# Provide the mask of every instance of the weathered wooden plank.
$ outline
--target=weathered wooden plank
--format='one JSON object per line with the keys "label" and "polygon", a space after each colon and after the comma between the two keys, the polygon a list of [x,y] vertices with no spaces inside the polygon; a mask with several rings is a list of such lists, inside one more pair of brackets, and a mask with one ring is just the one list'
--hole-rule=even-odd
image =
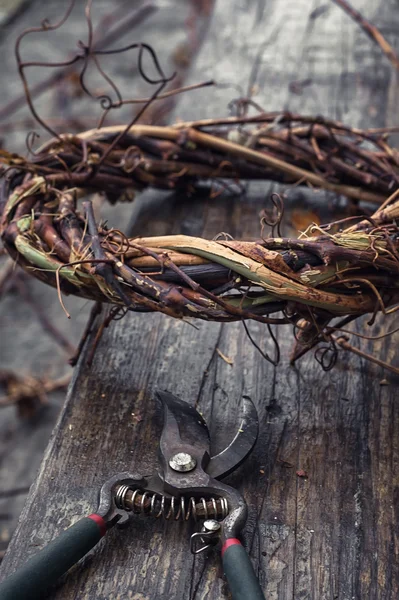
{"label": "weathered wooden plank", "polygon": [[[159,315],[130,315],[106,330],[91,369],[82,360],[61,416],[1,572],[8,573],[66,526],[95,507],[97,489],[108,476],[131,465],[134,471],[151,472],[156,463],[156,449],[160,428],[160,411],[152,399],[155,388],[167,389],[198,405],[218,437],[217,450],[230,439],[239,397],[247,393],[258,406],[261,425],[259,443],[244,467],[228,479],[244,493],[251,510],[244,537],[268,598],[278,600],[377,598],[395,600],[399,592],[398,551],[398,429],[397,382],[389,375],[390,386],[380,386],[383,370],[341,352],[338,366],[326,375],[310,355],[292,369],[286,360],[291,342],[288,327],[277,331],[284,359],[276,370],[262,359],[246,337],[240,324],[199,324],[199,330]],[[397,81],[384,57],[334,5],[314,19],[310,17],[321,2],[292,1],[263,3],[234,0],[228,6],[218,1],[209,36],[191,77],[196,81],[210,76],[244,85],[260,44],[265,43],[257,100],[268,109],[282,108],[338,117],[363,126],[381,126],[393,119],[390,111],[398,97]],[[127,531],[114,531],[58,588],[52,598],[133,598],[151,600],[164,598],[217,599],[228,596],[217,556],[194,558],[187,551],[192,526],[137,518]],[[148,218],[138,218],[134,232],[146,235],[179,232],[212,237],[222,230],[245,237],[258,236],[258,214],[273,186],[256,186],[245,200],[221,197],[215,199],[181,198],[163,204]],[[184,118],[222,115],[233,91],[220,88],[196,106],[183,97],[177,115]],[[356,5],[387,34],[399,20],[394,3],[375,3],[365,0]],[[329,195],[298,192],[288,193],[288,210],[324,202],[323,217]],[[392,338],[375,343],[355,342],[398,365],[397,346]],[[273,343],[261,324],[250,323],[251,334],[271,354]],[[288,90],[290,81],[311,77],[314,83],[299,97]],[[230,366],[215,352],[217,347],[234,362]],[[391,327],[387,320],[379,326],[378,334]],[[307,472],[308,478],[297,476],[299,469]]]}
{"label": "weathered wooden plank", "polygon": [[[2,369],[15,371],[21,375],[59,378],[70,371],[64,350],[43,329],[34,310],[15,292],[0,297],[0,364]],[[3,148],[26,154],[26,129],[37,128],[44,139],[46,135],[33,123],[27,103],[5,120],[3,109],[10,102],[15,108],[15,100],[23,91],[17,71],[13,49],[17,36],[28,27],[39,25],[45,16],[54,24],[66,8],[63,3],[46,0],[39,2],[11,2],[4,0],[0,4],[0,52],[3,57],[2,76],[7,85],[3,87],[1,99],[0,133]],[[34,479],[66,394],[54,392],[49,394],[49,403],[36,417],[26,421],[19,418],[15,407],[2,408],[0,412],[0,492],[30,487]],[[178,45],[184,44],[187,34],[184,24],[191,7],[186,3],[177,11],[175,2],[163,2],[160,8],[138,27],[124,30],[114,44],[126,45],[134,39],[144,39],[158,50],[163,49],[163,64],[171,73],[174,67],[173,53]],[[84,3],[77,3],[68,21],[59,33],[45,33],[26,38],[23,47],[23,54],[40,61],[61,60],[77,48],[77,40],[87,38],[87,24],[84,18]],[[88,317],[91,304],[79,298],[69,297],[65,301],[72,316],[71,322],[67,320],[54,290],[31,278],[26,287],[33,301],[71,342],[77,344]],[[57,121],[57,127],[62,128],[62,117],[67,118],[73,114],[91,127],[100,114],[90,100],[73,98],[73,85],[64,83],[55,87],[51,85],[46,93],[35,98],[35,106],[40,114]],[[95,26],[101,21],[103,25],[103,35],[107,35],[121,24],[126,28],[126,22],[142,3],[137,1],[128,7],[123,1],[114,2],[112,7],[106,0],[97,0],[91,9]],[[108,74],[115,78],[125,94],[134,90],[137,95],[146,95],[148,91],[135,67],[136,56],[132,54],[122,62],[113,60],[105,64]],[[22,493],[12,497],[0,497],[0,559],[16,526],[27,495]],[[123,228],[137,210],[140,200],[133,208],[129,205],[103,206],[101,212],[104,219],[112,215],[112,224]],[[50,69],[28,69],[28,80],[33,86],[55,72]],[[103,81],[91,71],[90,84],[99,89],[105,90]],[[9,13],[6,22],[1,22],[1,7]],[[29,119],[25,124],[18,125],[21,119]],[[15,123],[15,131],[6,129]]]}

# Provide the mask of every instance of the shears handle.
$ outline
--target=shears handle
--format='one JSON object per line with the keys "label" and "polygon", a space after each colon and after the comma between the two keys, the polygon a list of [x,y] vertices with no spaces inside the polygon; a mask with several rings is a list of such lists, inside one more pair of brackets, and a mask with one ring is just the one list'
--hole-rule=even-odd
{"label": "shears handle", "polygon": [[38,600],[43,598],[47,590],[65,573],[95,546],[106,533],[107,527],[103,518],[95,513],[81,519],[76,523],[64,531],[39,552],[30,559],[19,569],[9,577],[0,583],[0,600]]}
{"label": "shears handle", "polygon": [[266,600],[260,585],[259,581],[255,573],[251,562],[249,556],[239,540],[236,538],[228,538],[225,542],[221,550],[224,571],[229,585],[233,600]]}

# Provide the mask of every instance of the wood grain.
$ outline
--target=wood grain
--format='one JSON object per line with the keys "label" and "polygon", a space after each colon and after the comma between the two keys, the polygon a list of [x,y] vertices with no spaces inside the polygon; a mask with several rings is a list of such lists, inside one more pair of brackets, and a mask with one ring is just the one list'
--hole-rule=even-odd
{"label": "wood grain", "polygon": [[[131,315],[108,327],[90,369],[82,356],[64,407],[1,571],[4,577],[60,531],[96,507],[96,492],[106,477],[127,468],[146,474],[156,468],[156,452],[162,417],[153,396],[156,389],[167,389],[198,406],[209,423],[217,451],[232,437],[240,397],[248,394],[259,408],[260,438],[252,457],[227,481],[243,492],[249,505],[249,518],[243,535],[268,600],[396,600],[399,593],[398,541],[399,461],[399,427],[398,382],[387,376],[389,385],[379,385],[386,374],[379,368],[341,351],[336,369],[325,374],[310,354],[294,368],[287,363],[292,336],[288,328],[277,329],[283,359],[276,369],[259,356],[240,324],[199,323],[199,330],[162,315]],[[398,83],[384,57],[335,5],[315,13],[322,3],[296,0],[262,2],[233,0],[228,5],[218,0],[207,41],[193,71],[192,81],[211,76],[246,87],[252,63],[263,43],[264,51],[258,78],[259,92],[256,99],[268,109],[282,108],[337,117],[357,126],[383,126],[394,118],[390,110],[398,104]],[[194,526],[137,518],[127,530],[110,532],[109,537],[60,584],[50,598],[163,600],[174,598],[218,600],[228,596],[218,556],[192,557],[187,546]],[[151,209],[151,226],[144,210],[135,222],[134,233],[157,235],[179,233],[212,237],[222,231],[249,238],[259,235],[259,213],[275,185],[250,186],[247,197],[171,198]],[[182,118],[221,116],[236,90],[221,88],[196,105],[183,97],[176,114]],[[394,2],[359,1],[356,6],[388,36],[399,23],[399,12]],[[289,233],[290,210],[305,209],[325,217],[333,196],[292,189],[288,194],[286,229]],[[372,344],[354,339],[354,343],[398,366],[399,358],[395,337]],[[252,336],[271,354],[274,347],[266,329],[258,323],[249,323]],[[311,78],[313,83],[299,96],[289,91],[290,81]],[[379,334],[393,326],[387,320],[376,327]],[[220,357],[217,349],[233,361],[231,366]],[[296,475],[301,469],[307,473],[307,478]]]}

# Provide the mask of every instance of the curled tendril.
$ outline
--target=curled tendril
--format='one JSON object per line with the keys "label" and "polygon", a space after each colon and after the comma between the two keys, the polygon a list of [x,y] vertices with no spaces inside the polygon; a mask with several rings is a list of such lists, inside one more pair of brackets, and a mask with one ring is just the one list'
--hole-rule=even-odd
{"label": "curled tendril", "polygon": [[333,369],[337,361],[338,355],[338,349],[334,341],[330,338],[330,344],[326,346],[322,346],[316,349],[314,356],[316,360],[320,365],[325,372],[329,371]]}
{"label": "curled tendril", "polygon": [[129,146],[126,150],[121,161],[122,169],[127,173],[132,173],[139,165],[144,159],[142,152],[137,146]]}
{"label": "curled tendril", "polygon": [[[157,88],[148,100],[127,125],[115,138],[101,157],[95,168],[98,169],[105,160],[120,141],[128,132],[133,125],[139,120],[142,115],[150,105],[161,93],[167,84],[175,78],[176,74],[175,71],[170,77],[166,77],[161,67],[157,57],[153,49],[147,44],[140,44],[138,68],[141,75],[146,81],[158,86]],[[146,74],[143,68],[142,62],[144,50],[148,51],[153,60],[153,63],[159,75],[159,80],[153,80]]]}
{"label": "curled tendril", "polygon": [[[131,127],[137,122],[153,101],[162,96],[162,91],[168,83],[175,79],[176,73],[166,77],[155,51],[149,44],[141,43],[132,43],[115,49],[95,49],[94,44],[93,24],[91,14],[92,0],[87,0],[85,11],[87,26],[87,42],[78,41],[78,50],[74,56],[64,61],[53,62],[23,61],[21,54],[21,43],[28,34],[59,29],[67,20],[70,15],[75,4],[75,0],[71,0],[63,17],[53,25],[47,20],[43,20],[40,27],[26,29],[18,38],[15,47],[15,54],[27,104],[35,121],[53,137],[63,142],[76,152],[76,145],[75,141],[66,137],[62,138],[38,113],[34,105],[25,72],[29,67],[70,67],[76,63],[81,62],[82,66],[79,73],[80,88],[86,96],[99,102],[102,112],[97,128],[101,128],[110,110],[119,108],[126,104],[141,104],[142,106],[126,128],[115,139],[113,144],[107,148],[104,153],[100,153],[100,159],[96,166],[91,165],[88,169],[87,178],[91,178]],[[141,77],[147,83],[157,87],[154,93],[147,98],[141,99],[124,99],[117,85],[103,69],[99,61],[100,56],[124,53],[134,49],[138,50],[137,66]],[[95,95],[90,89],[86,82],[86,76],[90,63],[94,63],[97,72],[110,88],[112,92]],[[213,80],[202,83],[170,90],[164,94],[166,98],[190,89],[195,89],[214,84]],[[155,70],[155,76],[148,73],[144,61],[148,55]],[[30,143],[28,150],[33,153]]]}
{"label": "curled tendril", "polygon": [[117,307],[115,306],[110,308],[109,313],[109,322],[114,321],[118,321],[125,317],[128,312],[129,312],[127,308],[123,307]]}
{"label": "curled tendril", "polygon": [[107,112],[111,109],[115,107],[115,105],[112,100],[112,98],[108,95],[104,94],[102,95],[96,97],[98,98],[96,98],[99,102],[102,110]]}
{"label": "curled tendril", "polygon": [[[21,44],[23,39],[31,33],[46,32],[57,30],[67,21],[75,4],[75,0],[71,0],[65,13],[61,19],[53,25],[46,19],[42,21],[40,27],[30,28],[21,33],[16,42],[15,51],[19,74],[22,82],[28,106],[35,121],[52,136],[61,139],[58,133],[38,114],[34,105],[25,73],[26,69],[32,67],[67,67],[79,62],[84,61],[79,76],[80,87],[87,96],[98,101],[104,113],[101,121],[103,122],[108,111],[114,108],[118,108],[124,104],[132,102],[132,100],[124,100],[118,87],[102,68],[97,57],[101,55],[110,55],[122,53],[138,48],[138,69],[141,76],[148,84],[160,86],[162,90],[177,74],[173,73],[169,78],[165,75],[155,52],[149,44],[135,43],[111,50],[97,50],[93,48],[93,26],[91,14],[92,0],[87,1],[85,12],[88,34],[86,43],[78,41],[78,52],[71,58],[64,61],[55,62],[23,61],[21,54]],[[88,87],[85,81],[85,77],[91,60],[92,60],[99,74],[107,83],[115,95],[115,100],[108,94],[94,95]],[[143,64],[145,54],[149,55],[157,74],[155,78],[148,74]],[[158,89],[146,102],[143,109],[138,112],[140,116],[152,101],[160,94]]]}
{"label": "curled tendril", "polygon": [[262,210],[260,224],[261,222],[261,235],[262,239],[264,239],[263,235],[264,227],[267,226],[271,228],[271,237],[275,237],[275,229],[277,229],[277,237],[282,237],[280,228],[282,220],[284,216],[284,204],[283,200],[279,194],[274,192],[270,197],[271,201],[276,212],[276,217],[273,219],[271,219],[264,209],[263,212]]}
{"label": "curled tendril", "polygon": [[37,156],[33,148],[34,143],[39,139],[40,139],[40,134],[34,131],[29,131],[26,136],[25,144],[29,154],[34,155],[32,156]]}
{"label": "curled tendril", "polygon": [[93,96],[85,84],[84,77],[88,67],[90,59],[91,58],[101,76],[110,86],[116,95],[118,100],[118,105],[122,100],[122,96],[119,89],[113,81],[104,71],[101,67],[97,58],[96,57],[96,52],[93,48],[93,28],[91,16],[91,12],[92,0],[88,0],[85,10],[88,32],[88,38],[86,47],[82,42],[78,44],[82,50],[85,62],[80,75],[80,82],[85,93],[90,97],[100,101],[100,105],[104,110],[112,107],[113,103],[111,97],[107,95]]}
{"label": "curled tendril", "polygon": [[242,320],[245,331],[248,338],[252,344],[265,360],[269,362],[274,366],[278,365],[280,361],[280,350],[278,342],[273,332],[269,323],[267,323],[268,330],[272,340],[275,346],[275,355],[274,359],[269,356],[267,352],[263,351],[253,338],[245,321],[246,320]]}
{"label": "curled tendril", "polygon": [[[15,46],[15,55],[18,67],[18,71],[23,85],[27,102],[32,115],[37,122],[47,131],[53,136],[59,138],[59,136],[38,114],[33,104],[27,80],[25,74],[25,69],[29,66],[43,66],[43,63],[23,63],[20,50],[21,43],[24,38],[31,33],[36,33],[52,31],[59,29],[68,19],[75,4],[75,0],[71,0],[71,1],[63,17],[56,24],[51,25],[48,20],[43,20],[40,27],[35,27],[29,28],[22,32],[18,37]],[[68,64],[71,64],[77,60],[75,58],[72,62],[68,60]]]}

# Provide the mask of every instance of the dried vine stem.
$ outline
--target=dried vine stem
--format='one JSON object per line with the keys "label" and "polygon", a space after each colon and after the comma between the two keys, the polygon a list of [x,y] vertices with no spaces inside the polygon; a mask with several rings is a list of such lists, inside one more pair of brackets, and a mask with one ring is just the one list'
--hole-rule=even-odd
{"label": "dried vine stem", "polygon": [[[113,6],[110,14],[105,16],[103,26],[105,25],[108,17],[112,16],[111,23],[115,20],[117,22],[116,26],[107,31],[106,35],[99,40],[96,44],[97,49],[104,49],[119,41],[128,31],[131,34],[133,28],[137,27],[157,10],[156,6],[147,0],[143,5],[138,7],[134,6],[132,11],[126,15],[126,6],[123,6],[122,10],[115,14],[115,6]],[[73,72],[74,68],[72,64],[72,66],[53,71],[46,79],[37,83],[30,88],[30,95],[32,99],[38,97],[52,87],[60,82]],[[26,106],[26,96],[23,92],[22,94],[14,98],[8,103],[0,108],[0,122],[8,119],[17,111]],[[98,39],[97,30],[94,36]]]}
{"label": "dried vine stem", "polygon": [[387,57],[395,68],[399,70],[399,59],[391,45],[387,41],[377,27],[364,18],[361,13],[351,6],[347,0],[332,0],[336,4],[342,8],[354,21],[358,23],[366,34],[371,39],[380,47],[382,51]]}
{"label": "dried vine stem", "polygon": [[[29,164],[14,156],[7,158],[13,168],[3,189],[5,205],[1,232],[5,248],[30,273],[65,292],[141,312],[158,311],[177,318],[193,317],[206,320],[227,321],[252,319],[271,324],[293,323],[298,331],[298,341],[305,350],[324,340],[334,343],[330,332],[338,330],[332,324],[337,316],[347,322],[361,315],[393,312],[399,303],[399,230],[395,221],[399,216],[399,200],[395,191],[372,217],[343,230],[340,222],[321,227],[312,224],[299,238],[263,238],[256,242],[229,240],[212,241],[182,235],[130,239],[122,232],[96,224],[90,202],[84,202],[82,211],[78,205],[78,198],[99,187],[115,201],[116,197],[147,185],[173,188],[206,177],[215,178],[269,176],[268,167],[262,167],[262,156],[270,157],[261,149],[251,149],[231,141],[218,130],[206,134],[195,128],[134,126],[121,136],[122,128],[106,128],[68,137],[68,145],[63,146],[65,136],[47,143]],[[264,131],[269,116],[250,133],[260,141],[269,136],[296,150],[298,142],[311,146],[310,137],[315,136],[318,153],[327,152],[324,144],[330,145],[328,157],[337,156],[348,148],[364,161],[362,176],[381,184],[380,191],[396,184],[397,170],[393,154],[366,150],[359,142],[360,133],[353,134],[357,144],[349,138],[350,132],[339,125],[300,124],[283,114],[278,128]],[[362,190],[369,196],[370,192],[347,181],[340,171],[345,182],[333,185],[356,190],[360,198]],[[92,163],[101,165],[93,175],[89,170]],[[385,177],[375,175],[378,168],[385,168]],[[280,220],[284,208],[277,203]],[[320,360],[326,364],[325,351]]]}
{"label": "dried vine stem", "polygon": [[206,131],[192,124],[165,127],[145,125],[103,127],[76,135],[64,134],[42,146],[31,161],[3,152],[6,165],[28,169],[38,175],[44,176],[48,184],[61,188],[64,184],[79,187],[89,175],[93,189],[107,189],[109,196],[119,195],[118,190],[130,193],[150,185],[165,189],[181,187],[200,179],[270,179],[288,184],[305,183],[359,200],[381,204],[399,184],[399,156],[395,149],[389,147],[382,136],[344,127],[339,123],[284,113],[266,113],[258,116],[256,124],[247,124],[245,116],[241,121],[237,119],[226,128],[207,124]]}
{"label": "dried vine stem", "polygon": [[[326,338],[324,333],[335,317],[354,317],[379,311],[385,314],[399,301],[397,278],[399,267],[397,216],[399,205],[396,191],[399,187],[399,169],[397,153],[381,135],[352,129],[334,121],[281,113],[260,114],[252,124],[246,117],[212,125],[211,121],[167,127],[142,125],[99,128],[76,135],[62,135],[41,147],[30,161],[5,153],[3,159],[10,170],[1,201],[4,205],[2,235],[6,249],[29,272],[65,292],[141,312],[158,311],[177,318],[193,317],[206,320],[227,321],[252,319],[271,324],[306,322],[299,330],[299,342],[305,349]],[[86,203],[84,212],[78,207],[78,199],[93,190],[102,190],[113,203],[119,199],[133,199],[135,192],[149,186],[166,189],[186,188],[201,179],[272,179],[289,183],[305,182],[379,205],[374,215],[346,229],[338,222],[322,227],[311,226],[299,239],[263,238],[257,242],[231,241],[211,241],[183,236],[172,236],[130,240],[122,232],[99,226],[95,223],[90,203]],[[279,222],[262,221],[267,224],[279,228]],[[283,207],[276,205],[281,218]]]}
{"label": "dried vine stem", "polygon": [[[332,346],[332,351],[321,350],[320,362],[329,369],[336,361],[336,344],[331,332],[339,330],[334,320],[339,317],[341,326],[364,314],[390,313],[399,306],[399,230],[395,222],[399,215],[399,157],[397,151],[389,146],[385,132],[354,129],[332,120],[282,112],[185,123],[168,127],[136,124],[139,117],[154,100],[161,97],[171,77],[166,77],[151,46],[134,44],[107,52],[116,53],[138,49],[138,68],[142,77],[156,88],[128,125],[103,127],[103,120],[109,110],[133,101],[123,99],[117,87],[101,69],[97,57],[104,52],[94,49],[89,1],[86,8],[88,40],[73,61],[84,61],[80,78],[84,92],[94,97],[83,81],[89,59],[93,61],[113,93],[114,100],[108,97],[99,98],[105,111],[99,128],[77,134],[58,134],[36,151],[30,160],[3,151],[7,175],[0,196],[3,213],[0,232],[7,252],[27,271],[58,289],[59,294],[68,293],[114,305],[116,310],[159,311],[176,318],[193,318],[223,322],[251,319],[268,324],[292,323],[301,349],[297,356],[324,339]],[[134,199],[135,192],[150,186],[161,189],[189,188],[198,180],[272,180],[289,184],[306,184],[362,201],[373,202],[380,206],[372,217],[344,230],[340,221],[323,227],[312,225],[297,239],[282,238],[278,232],[284,206],[277,202],[278,221],[262,220],[276,229],[278,235],[253,242],[230,240],[212,241],[180,235],[163,237],[130,239],[122,232],[96,224],[90,200],[81,209],[78,200],[93,191],[103,191],[111,202]],[[157,76],[149,76],[143,69],[142,58],[145,51],[151,57]],[[33,63],[22,63],[17,41],[18,67],[25,85],[24,70]],[[33,117],[38,118],[29,96],[29,87],[24,86]],[[49,131],[53,130],[39,118],[39,122]]]}
{"label": "dried vine stem", "polygon": [[334,338],[336,343],[342,348],[370,361],[389,370],[395,375],[399,375],[399,369],[375,357],[365,353],[357,348],[349,344],[347,336],[339,336],[341,337]]}

